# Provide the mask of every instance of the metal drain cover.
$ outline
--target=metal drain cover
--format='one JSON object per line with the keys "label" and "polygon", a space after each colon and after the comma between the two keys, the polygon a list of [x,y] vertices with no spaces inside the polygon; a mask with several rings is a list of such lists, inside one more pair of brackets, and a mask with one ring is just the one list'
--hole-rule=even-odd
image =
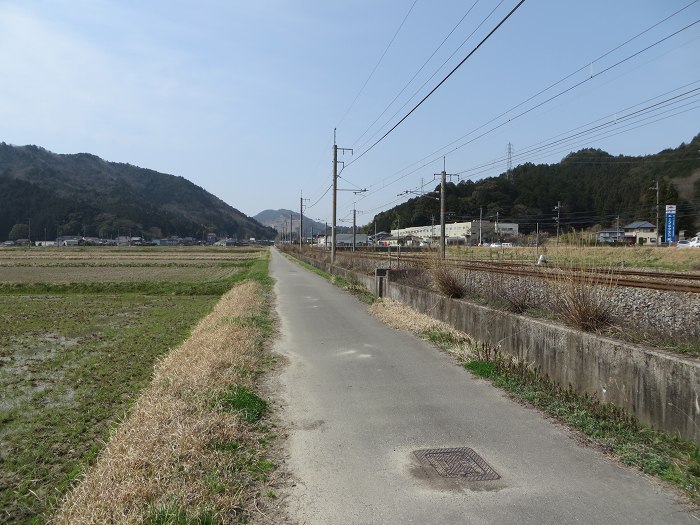
{"label": "metal drain cover", "polygon": [[414,451],[414,454],[423,465],[432,467],[440,476],[448,478],[460,478],[467,481],[483,481],[500,479],[500,475],[493,470],[473,449],[465,447],[459,448],[427,449]]}

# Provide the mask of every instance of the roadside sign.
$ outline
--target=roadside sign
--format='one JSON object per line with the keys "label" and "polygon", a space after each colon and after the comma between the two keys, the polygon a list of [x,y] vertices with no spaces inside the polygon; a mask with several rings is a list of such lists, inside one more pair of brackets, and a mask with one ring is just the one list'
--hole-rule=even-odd
{"label": "roadside sign", "polygon": [[676,229],[676,205],[666,205],[665,235],[665,242],[674,242],[676,237],[675,233]]}

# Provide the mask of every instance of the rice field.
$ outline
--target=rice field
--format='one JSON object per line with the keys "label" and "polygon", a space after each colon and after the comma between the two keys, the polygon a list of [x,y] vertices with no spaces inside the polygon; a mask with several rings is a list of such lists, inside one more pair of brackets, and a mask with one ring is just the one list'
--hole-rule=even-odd
{"label": "rice field", "polygon": [[212,310],[223,294],[244,278],[267,251],[210,250],[194,247],[189,250],[159,248],[157,252],[98,248],[74,250],[42,249],[1,251],[0,258],[0,524],[29,524],[46,523],[65,494],[88,465],[93,463],[119,422],[128,413],[142,390],[150,383],[155,363],[190,336],[192,328]]}

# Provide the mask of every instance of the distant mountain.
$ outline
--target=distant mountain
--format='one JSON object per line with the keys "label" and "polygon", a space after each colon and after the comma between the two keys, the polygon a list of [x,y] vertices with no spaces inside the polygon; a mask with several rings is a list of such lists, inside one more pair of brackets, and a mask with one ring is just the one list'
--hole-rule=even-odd
{"label": "distant mountain", "polygon": [[[463,220],[479,220],[480,212],[485,219],[519,223],[521,233],[529,233],[539,227],[540,231],[556,232],[557,207],[562,231],[595,227],[608,228],[638,220],[656,222],[657,182],[660,228],[663,233],[666,204],[677,204],[677,228],[692,234],[700,230],[700,134],[689,143],[648,156],[613,156],[599,149],[585,149],[570,154],[555,164],[523,164],[514,168],[511,173],[475,181],[447,182],[446,187],[446,208],[448,222]],[[440,204],[434,197],[439,194],[439,184],[431,196],[416,197],[376,215],[371,223],[363,228],[368,233],[392,228],[429,225],[434,220],[439,224]]]}
{"label": "distant mountain", "polygon": [[[293,234],[298,237],[299,227],[299,221],[300,213],[285,209],[273,210],[269,209],[256,214],[253,218],[262,224],[273,228],[281,234],[289,229],[290,217],[293,224]],[[319,222],[304,216],[303,221],[304,236],[308,237],[314,235],[324,232],[327,225],[330,234],[332,224],[327,224],[324,222]],[[351,233],[352,228],[348,226],[342,226],[338,225],[337,229],[338,233]]]}
{"label": "distant mountain", "polygon": [[31,223],[32,240],[53,239],[58,235],[80,235],[102,237],[114,237],[118,235],[143,235],[147,238],[156,238],[174,235],[199,239],[211,232],[223,237],[274,239],[276,231],[257,222],[203,189],[182,177],[165,174],[127,164],[108,162],[96,156],[84,153],[64,155],[56,154],[37,146],[14,146],[1,142],[0,147],[0,241],[6,240],[13,225]]}

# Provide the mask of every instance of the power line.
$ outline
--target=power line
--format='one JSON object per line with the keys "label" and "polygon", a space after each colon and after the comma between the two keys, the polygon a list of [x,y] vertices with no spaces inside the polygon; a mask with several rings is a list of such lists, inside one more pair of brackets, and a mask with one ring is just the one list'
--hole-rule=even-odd
{"label": "power line", "polygon": [[[428,155],[395,173],[396,176],[403,171],[422,162],[424,164],[400,177],[397,181],[431,164],[444,156],[478,140],[518,118],[532,111],[589,81],[594,78],[599,76],[668,39],[696,24],[697,21],[639,51],[569,88],[494,127],[449,151],[444,151],[447,149],[518,108],[535,99],[546,92],[584,70],[592,64],[597,62],[672,18],[696,3],[700,0],[695,0],[682,8],[642,31],[571,73],[567,75],[488,121]],[[354,160],[359,160],[361,155]],[[428,158],[432,160],[425,162]]]}
{"label": "power line", "polygon": [[384,50],[382,54],[352,102],[336,126],[337,129],[347,116],[357,101],[384,58],[392,44],[396,38],[414,7],[418,0],[414,0],[414,1],[391,39]]}
{"label": "power line", "polygon": [[[462,17],[423,64],[381,113],[353,143],[351,147],[355,147],[356,145],[381,118],[404,92],[441,48],[449,38],[471,12],[480,0],[476,0],[469,9]],[[466,42],[472,36],[470,35],[447,60],[451,59],[454,55]],[[446,60],[428,80],[432,79],[445,64]],[[403,109],[407,103],[399,109]],[[416,96],[414,94],[409,100]],[[426,84],[424,83],[420,90]]]}
{"label": "power line", "polygon": [[307,206],[307,209],[309,209],[313,207],[319,203],[328,193],[332,187],[332,184],[328,186],[328,187],[322,195],[312,204]]}
{"label": "power line", "polygon": [[477,51],[519,8],[526,0],[521,0],[493,29],[492,29],[471,52],[466,55],[450,72],[402,118],[391,128],[367,149],[347,165],[348,166],[356,162],[377,145],[400,125],[438,89]]}
{"label": "power line", "polygon": [[414,100],[429,83],[445,66],[466,44],[472,37],[491,17],[501,6],[505,0],[500,0],[500,2],[494,7],[462,42],[423,83],[374,133],[359,147],[363,148],[369,143],[398,115],[400,114],[402,110],[408,106],[411,101]]}

